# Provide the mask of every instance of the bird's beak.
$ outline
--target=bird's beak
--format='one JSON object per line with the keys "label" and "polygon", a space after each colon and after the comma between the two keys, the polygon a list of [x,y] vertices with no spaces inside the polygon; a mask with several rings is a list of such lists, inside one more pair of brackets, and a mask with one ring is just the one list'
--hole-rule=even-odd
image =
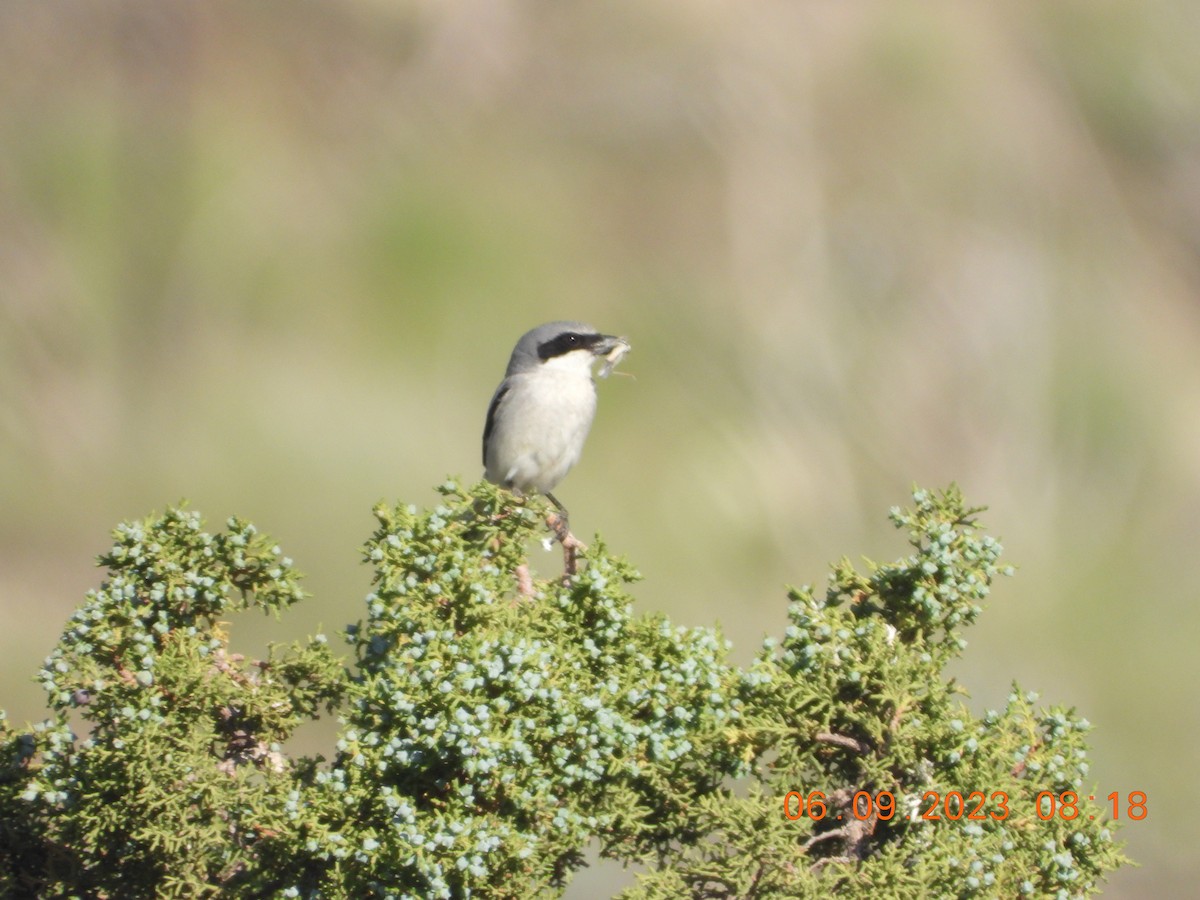
{"label": "bird's beak", "polygon": [[603,358],[605,362],[599,373],[600,378],[607,378],[616,366],[631,349],[631,345],[626,338],[607,335],[603,335],[600,340],[593,346],[592,352],[596,358]]}
{"label": "bird's beak", "polygon": [[612,352],[619,346],[623,345],[627,348],[625,352],[628,352],[628,342],[625,338],[611,335],[600,335],[598,341],[593,345],[592,350],[593,354],[598,357],[605,357]]}

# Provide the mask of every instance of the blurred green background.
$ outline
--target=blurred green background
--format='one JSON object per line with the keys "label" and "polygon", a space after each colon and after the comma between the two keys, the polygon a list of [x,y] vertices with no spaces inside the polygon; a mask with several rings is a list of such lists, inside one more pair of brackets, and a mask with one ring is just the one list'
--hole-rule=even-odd
{"label": "blurred green background", "polygon": [[1093,771],[1100,793],[1146,791],[1150,816],[1123,829],[1139,868],[1119,873],[1108,897],[1187,896],[1200,876],[1196,634],[1200,613],[1200,7],[1190,0],[961,3],[657,2],[172,2],[0,4],[0,702],[18,722],[42,716],[41,694],[30,679],[87,587],[112,525],[186,497],[216,526],[236,512],[275,536],[306,573],[313,597],[283,623],[244,621],[234,638],[247,648],[357,620],[370,577],[357,554],[378,498],[428,504],[446,473],[477,478],[484,409],[518,335],[548,318],[578,318],[631,339],[624,377],[600,383],[600,411],[583,461],[559,491],[581,536],[598,532],[644,571],[638,604],[686,624],[722,623],[740,663],[784,623],[784,583],[821,582],[829,561],[844,554],[891,558],[905,551],[885,515],[911,488],[960,482],[1020,571],[1000,584],[958,671],[977,710],[1003,703],[1013,677],[1049,702],[1077,705],[1095,724]]}

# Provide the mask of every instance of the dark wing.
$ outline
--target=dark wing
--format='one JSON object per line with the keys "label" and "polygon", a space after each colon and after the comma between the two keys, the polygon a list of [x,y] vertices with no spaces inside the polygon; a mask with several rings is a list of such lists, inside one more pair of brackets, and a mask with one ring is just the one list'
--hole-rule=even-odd
{"label": "dark wing", "polygon": [[486,453],[487,444],[494,428],[496,412],[502,399],[507,393],[510,386],[506,378],[498,388],[493,397],[488,409],[482,442],[483,456],[483,463],[486,469],[487,464]]}

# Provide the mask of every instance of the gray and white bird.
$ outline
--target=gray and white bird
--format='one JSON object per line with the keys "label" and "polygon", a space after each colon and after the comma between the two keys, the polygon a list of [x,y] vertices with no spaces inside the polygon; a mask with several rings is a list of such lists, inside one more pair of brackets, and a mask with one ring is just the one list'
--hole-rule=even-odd
{"label": "gray and white bird", "polygon": [[600,374],[605,377],[630,347],[624,338],[601,334],[584,323],[560,321],[544,324],[525,333],[515,345],[504,378],[491,399],[483,435],[483,458],[486,479],[522,495],[533,491],[547,496],[566,518],[567,511],[551,492],[578,461],[595,413],[596,392],[592,374],[593,364],[602,358],[608,360]]}

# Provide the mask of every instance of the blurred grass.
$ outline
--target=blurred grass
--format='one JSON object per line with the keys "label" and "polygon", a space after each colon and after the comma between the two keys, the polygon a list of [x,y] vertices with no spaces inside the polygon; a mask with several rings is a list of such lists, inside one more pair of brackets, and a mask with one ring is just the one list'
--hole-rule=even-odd
{"label": "blurred grass", "polygon": [[959,673],[980,706],[1000,703],[1013,676],[1051,701],[1077,704],[1096,725],[1094,770],[1100,792],[1146,790],[1151,815],[1124,830],[1140,869],[1119,874],[1109,896],[1185,895],[1196,880],[1197,789],[1186,749],[1200,739],[1200,718],[1190,700],[1200,577],[1200,321],[1200,22],[1192,3],[830,4],[532,4],[520,2],[172,3],[0,6],[0,532],[0,702],[18,721],[41,714],[32,675],[80,595],[100,577],[90,564],[111,526],[186,496],[216,524],[235,511],[274,535],[307,572],[314,599],[284,623],[239,621],[249,646],[355,620],[370,574],[356,559],[380,496],[426,504],[447,472],[475,478],[483,411],[515,337],[541,320],[575,317],[631,337],[630,378],[601,383],[600,412],[583,462],[562,488],[581,532],[599,531],[646,573],[638,601],[684,622],[721,621],[743,661],[784,616],[783,583],[815,580],[844,552],[887,558],[903,551],[884,518],[914,480],[931,487],[959,480],[1021,569],[999,588]]}

